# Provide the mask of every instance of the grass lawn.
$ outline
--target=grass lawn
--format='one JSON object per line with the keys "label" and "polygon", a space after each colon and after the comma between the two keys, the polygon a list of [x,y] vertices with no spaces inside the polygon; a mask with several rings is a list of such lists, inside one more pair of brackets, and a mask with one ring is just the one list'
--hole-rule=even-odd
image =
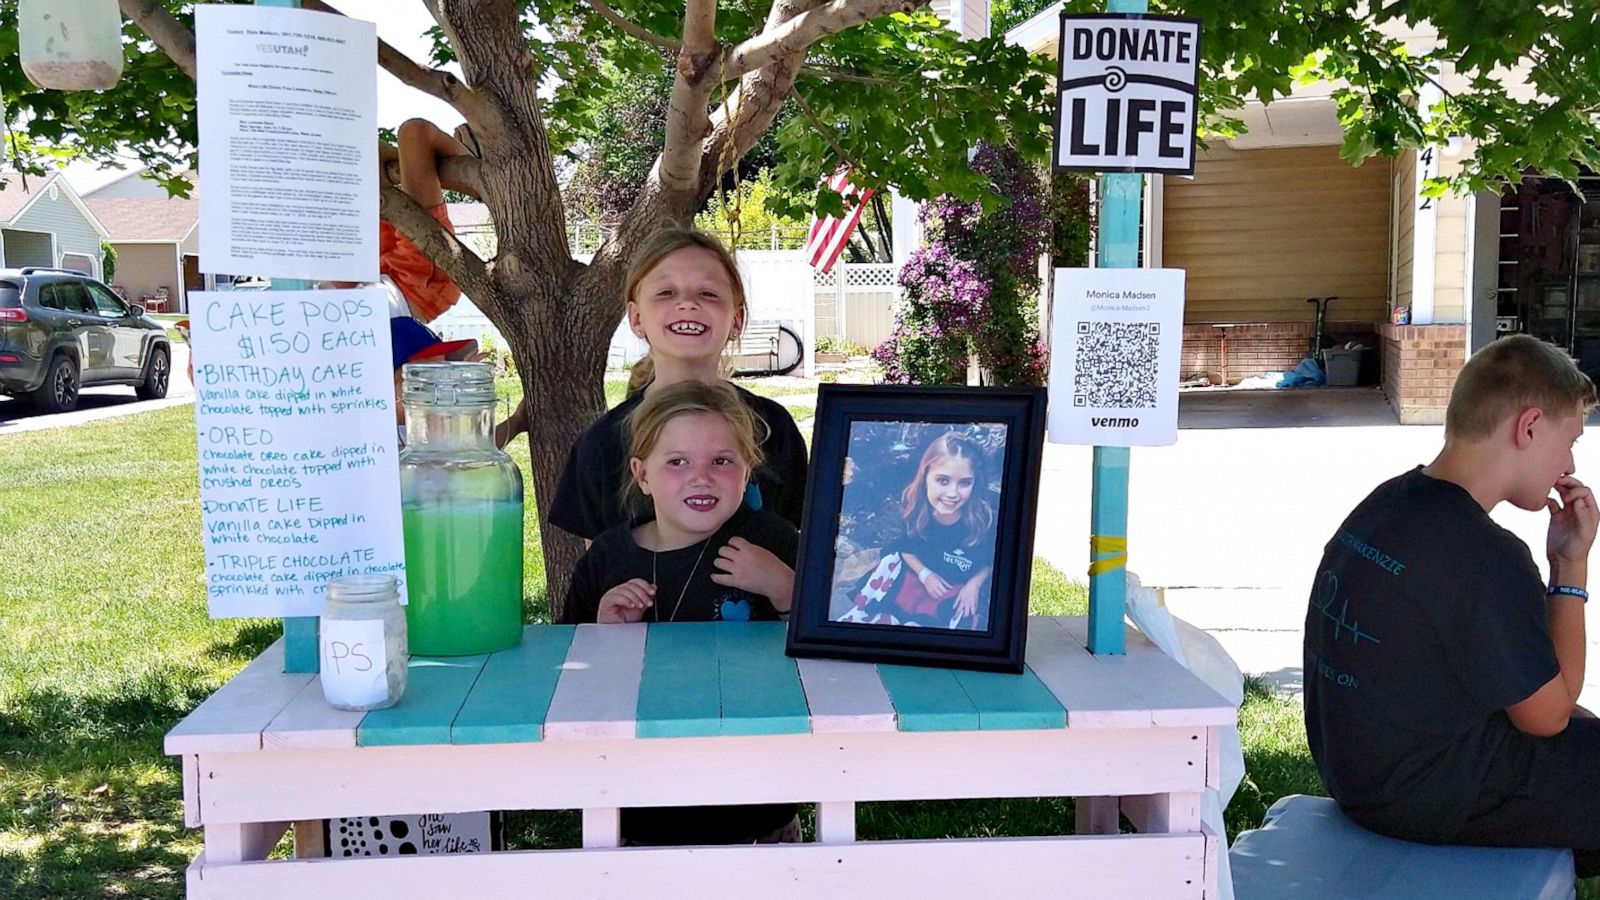
{"label": "grass lawn", "polygon": [[[0,846],[0,896],[10,900],[93,897],[182,897],[184,869],[201,847],[200,834],[182,827],[180,769],[160,748],[165,731],[278,636],[274,620],[210,620],[205,608],[192,408],[178,407],[79,427],[0,437],[0,557],[10,564],[0,592]],[[1283,793],[1320,791],[1305,745],[1298,704],[1254,687],[1240,715],[1249,775],[1228,813],[1230,832],[1259,823],[1264,808]],[[1070,810],[1070,800],[1023,800],[863,804],[858,825],[862,838],[1053,833]],[[515,846],[573,846],[579,833],[576,813],[529,813],[512,816],[510,834]],[[1083,586],[1043,563],[1035,566],[1034,613],[1080,614],[1086,606]],[[543,617],[543,567],[536,543],[530,541],[525,560],[530,613]],[[621,399],[621,382],[607,382],[608,400]],[[527,460],[524,443],[510,447],[514,459]],[[537,534],[529,502],[528,534]],[[1579,896],[1600,896],[1589,884]]]}

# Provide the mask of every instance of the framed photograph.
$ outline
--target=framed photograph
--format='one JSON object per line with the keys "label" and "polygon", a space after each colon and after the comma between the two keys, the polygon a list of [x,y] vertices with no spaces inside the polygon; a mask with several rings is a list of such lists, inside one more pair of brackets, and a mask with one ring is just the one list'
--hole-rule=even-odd
{"label": "framed photograph", "polygon": [[788,635],[789,655],[1022,672],[1046,397],[1044,388],[823,385],[820,390],[797,568],[797,586]]}

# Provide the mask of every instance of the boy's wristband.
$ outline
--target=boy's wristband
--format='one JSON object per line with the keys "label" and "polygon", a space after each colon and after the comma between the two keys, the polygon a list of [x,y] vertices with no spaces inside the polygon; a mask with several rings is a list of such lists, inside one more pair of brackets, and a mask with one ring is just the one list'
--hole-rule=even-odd
{"label": "boy's wristband", "polygon": [[1585,589],[1567,585],[1551,585],[1547,590],[1547,596],[1551,597],[1556,596],[1571,596],[1576,597],[1586,603],[1589,598],[1589,594]]}

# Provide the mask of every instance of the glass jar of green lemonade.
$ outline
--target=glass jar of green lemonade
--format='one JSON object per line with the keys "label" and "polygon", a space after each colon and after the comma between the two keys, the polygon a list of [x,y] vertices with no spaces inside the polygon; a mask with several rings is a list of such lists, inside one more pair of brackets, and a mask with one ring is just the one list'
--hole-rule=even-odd
{"label": "glass jar of green lemonade", "polygon": [[406,609],[411,653],[418,655],[453,656],[493,652],[518,644],[522,633],[523,548],[523,477],[514,462],[493,443],[494,383],[491,367],[484,363],[412,363],[404,366],[402,391],[406,422],[406,445],[399,458],[408,601]]}

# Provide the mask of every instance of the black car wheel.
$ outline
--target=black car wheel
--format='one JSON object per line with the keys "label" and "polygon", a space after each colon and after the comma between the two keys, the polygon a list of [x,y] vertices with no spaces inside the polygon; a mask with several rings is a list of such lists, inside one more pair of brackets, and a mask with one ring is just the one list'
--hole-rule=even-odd
{"label": "black car wheel", "polygon": [[156,400],[164,398],[168,391],[170,376],[169,350],[165,347],[157,347],[152,350],[143,382],[136,387],[136,394],[140,400]]}
{"label": "black car wheel", "polygon": [[79,371],[76,362],[69,357],[59,355],[54,357],[45,381],[32,397],[35,406],[40,412],[49,413],[69,412],[77,408],[79,398]]}

